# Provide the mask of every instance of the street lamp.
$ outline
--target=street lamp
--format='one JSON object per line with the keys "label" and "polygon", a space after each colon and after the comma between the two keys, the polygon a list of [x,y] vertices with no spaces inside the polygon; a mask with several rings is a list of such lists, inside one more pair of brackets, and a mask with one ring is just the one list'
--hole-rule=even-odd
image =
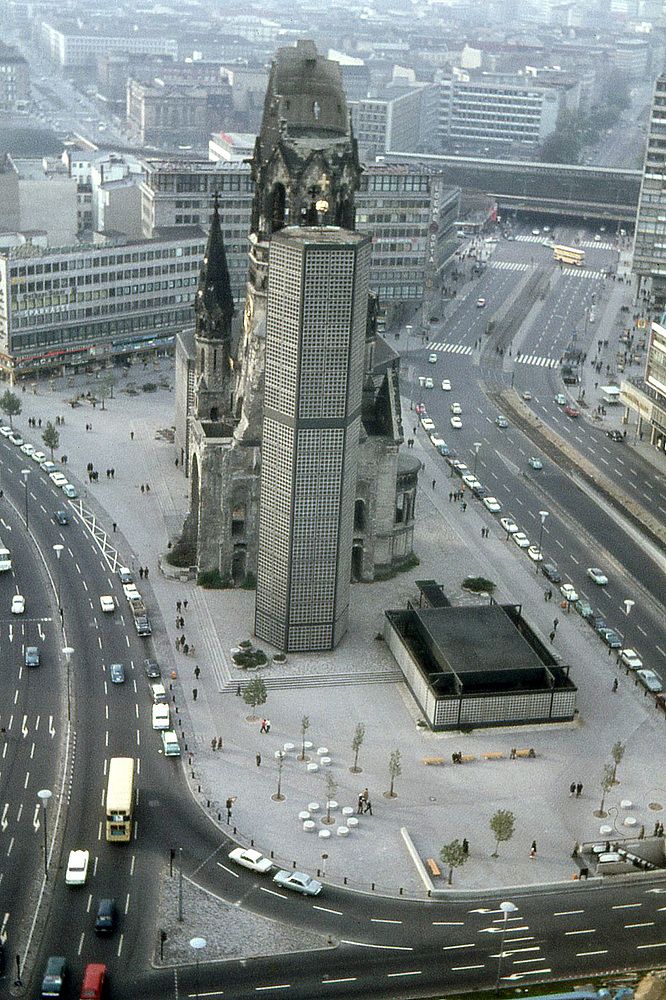
{"label": "street lamp", "polygon": [[500,947],[498,958],[498,967],[496,985],[495,990],[498,996],[500,992],[500,983],[504,944],[507,927],[507,921],[509,914],[517,911],[518,907],[513,903],[509,901],[505,901],[499,904],[504,916],[502,928]]}
{"label": "street lamp", "polygon": [[53,544],[53,549],[56,554],[57,560],[56,600],[57,598],[58,608],[62,626],[64,627],[64,612],[61,597],[60,561],[61,552],[63,551],[64,545],[60,543]]}
{"label": "street lamp", "polygon": [[198,1000],[199,996],[199,951],[206,947],[207,942],[205,938],[201,937],[193,937],[189,942],[191,948],[195,951],[196,969],[196,974],[195,995]]}
{"label": "street lamp", "polygon": [[29,524],[28,483],[28,478],[32,470],[28,469],[22,469],[20,474],[24,477],[25,497],[25,515],[26,531],[30,530],[29,529]]}
{"label": "street lamp", "polygon": [[625,609],[625,614],[628,616],[631,610],[635,603],[636,602],[630,599],[625,599],[623,602]]}
{"label": "street lamp", "polygon": [[65,657],[67,669],[67,696],[68,718],[69,722],[71,719],[71,696],[70,673],[71,658],[74,651],[73,647],[65,646],[62,650],[62,652]]}
{"label": "street lamp", "polygon": [[478,455],[483,442],[473,442],[474,458],[473,474],[476,478],[477,461]]}
{"label": "street lamp", "polygon": [[541,521],[539,537],[538,554],[539,557],[536,562],[536,572],[538,575],[539,566],[542,556],[542,539],[545,522],[549,512],[545,510],[538,511]]}
{"label": "street lamp", "polygon": [[52,792],[47,789],[42,789],[37,792],[37,796],[40,801],[43,813],[44,843],[44,867],[45,879],[48,880],[48,861],[47,838],[47,809],[49,801],[52,796]]}

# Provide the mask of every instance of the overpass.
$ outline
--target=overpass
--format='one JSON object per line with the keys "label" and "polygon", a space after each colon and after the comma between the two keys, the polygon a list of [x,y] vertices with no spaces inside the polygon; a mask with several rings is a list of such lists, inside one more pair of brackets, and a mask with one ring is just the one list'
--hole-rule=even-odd
{"label": "overpass", "polygon": [[626,224],[633,229],[637,211],[642,171],[604,167],[504,160],[457,156],[390,152],[377,159],[381,162],[410,165],[421,164],[442,175],[446,183],[461,189],[464,199],[483,196],[497,204],[498,212],[517,211],[539,213],[556,217],[573,217],[587,221]]}

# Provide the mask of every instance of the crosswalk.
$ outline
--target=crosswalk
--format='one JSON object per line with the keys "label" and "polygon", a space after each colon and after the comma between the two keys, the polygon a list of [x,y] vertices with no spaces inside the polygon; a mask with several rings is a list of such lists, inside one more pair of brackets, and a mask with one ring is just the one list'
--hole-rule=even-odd
{"label": "crosswalk", "polygon": [[544,240],[549,237],[541,235],[516,235],[514,240],[522,242],[538,243],[542,244]]}
{"label": "crosswalk", "polygon": [[594,249],[611,250],[617,250],[617,246],[614,244],[609,242],[595,241],[581,241],[580,246],[584,248]]}
{"label": "crosswalk", "polygon": [[461,355],[471,355],[473,352],[473,348],[466,345],[441,342],[433,342],[428,345],[428,350],[436,352],[451,353]]}
{"label": "crosswalk", "polygon": [[526,355],[518,353],[516,356],[515,360],[517,364],[522,364],[550,368],[554,368],[558,366],[560,362],[559,359],[556,359],[545,356]]}
{"label": "crosswalk", "polygon": [[588,269],[573,267],[564,267],[561,272],[564,275],[570,277],[583,277],[592,280],[603,280],[607,275],[602,271],[593,271]]}
{"label": "crosswalk", "polygon": [[489,263],[491,268],[513,271],[526,271],[530,269],[532,265],[522,262],[500,261],[490,261]]}

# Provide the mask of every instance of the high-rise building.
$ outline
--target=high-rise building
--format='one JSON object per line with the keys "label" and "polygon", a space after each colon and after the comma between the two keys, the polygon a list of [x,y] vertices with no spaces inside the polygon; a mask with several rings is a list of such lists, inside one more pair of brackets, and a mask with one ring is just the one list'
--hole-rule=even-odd
{"label": "high-rise building", "polygon": [[371,238],[335,227],[288,227],[273,236],[270,245],[266,332],[264,405],[255,633],[285,651],[333,649],[347,628],[361,414]]}
{"label": "high-rise building", "polygon": [[661,76],[656,80],[650,117],[635,230],[632,269],[641,281],[649,281],[655,304],[663,308],[666,304],[666,83],[666,76]]}

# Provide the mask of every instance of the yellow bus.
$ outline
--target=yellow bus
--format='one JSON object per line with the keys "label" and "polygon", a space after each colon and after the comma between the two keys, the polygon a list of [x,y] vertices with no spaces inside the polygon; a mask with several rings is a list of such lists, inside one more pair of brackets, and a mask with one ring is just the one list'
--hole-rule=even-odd
{"label": "yellow bus", "polygon": [[584,263],[585,257],[585,251],[580,249],[562,245],[554,245],[554,259],[565,264],[580,266]]}
{"label": "yellow bus", "polygon": [[109,762],[108,779],[106,798],[106,840],[114,842],[125,842],[130,840],[131,834],[131,826],[134,802],[134,759],[123,757],[111,758]]}

